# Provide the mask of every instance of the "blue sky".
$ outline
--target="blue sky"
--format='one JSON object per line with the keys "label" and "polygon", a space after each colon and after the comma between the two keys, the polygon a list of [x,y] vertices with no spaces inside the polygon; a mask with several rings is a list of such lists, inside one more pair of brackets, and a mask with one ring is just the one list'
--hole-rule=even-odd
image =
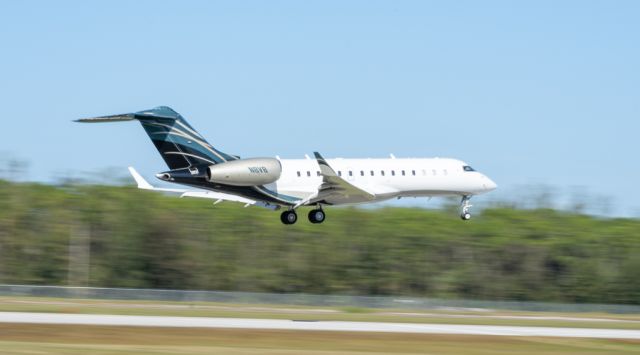
{"label": "blue sky", "polygon": [[491,198],[524,199],[534,196],[530,186],[549,186],[566,200],[571,194],[588,195],[595,206],[605,200],[610,215],[640,216],[638,141],[640,110],[640,2],[634,1],[483,1],[316,1],[228,1],[151,1],[57,2],[8,1],[0,3],[0,99],[4,133],[0,145],[0,161],[16,158],[30,162],[27,180],[50,182],[61,176],[112,169],[126,174],[126,166],[134,165],[148,177],[166,167],[137,123],[83,125],[70,122],[76,118],[136,111],[164,104],[176,109],[218,149],[243,156],[300,157],[317,149],[328,157],[382,157],[392,153],[399,157],[457,157],[492,177],[500,186]]}

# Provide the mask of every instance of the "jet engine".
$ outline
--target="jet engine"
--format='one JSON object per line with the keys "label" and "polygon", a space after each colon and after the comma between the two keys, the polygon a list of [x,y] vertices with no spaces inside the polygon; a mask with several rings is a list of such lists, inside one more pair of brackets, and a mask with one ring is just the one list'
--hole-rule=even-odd
{"label": "jet engine", "polygon": [[269,184],[279,180],[282,170],[281,164],[279,160],[274,158],[249,158],[245,159],[235,160],[208,166],[206,177],[209,182],[217,183],[236,186],[253,186]]}

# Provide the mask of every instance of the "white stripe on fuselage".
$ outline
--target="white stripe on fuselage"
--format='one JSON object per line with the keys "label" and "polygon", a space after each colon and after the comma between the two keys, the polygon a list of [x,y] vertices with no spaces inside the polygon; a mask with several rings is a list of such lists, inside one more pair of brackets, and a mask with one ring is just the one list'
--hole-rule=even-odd
{"label": "white stripe on fuselage", "polygon": [[[492,181],[479,172],[463,170],[465,163],[455,159],[436,158],[420,159],[416,158],[368,159],[327,159],[328,164],[347,181],[357,187],[375,195],[378,201],[396,197],[449,196],[472,195],[490,191],[495,187]],[[281,177],[276,184],[277,192],[302,199],[316,192],[322,181],[322,177],[318,175],[319,167],[315,159],[280,159],[283,169]],[[346,200],[342,203],[351,203]]]}

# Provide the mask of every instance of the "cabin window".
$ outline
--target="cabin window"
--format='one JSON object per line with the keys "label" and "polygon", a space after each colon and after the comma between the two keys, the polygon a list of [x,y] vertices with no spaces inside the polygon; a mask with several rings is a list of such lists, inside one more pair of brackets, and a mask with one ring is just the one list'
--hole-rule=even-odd
{"label": "cabin window", "polygon": [[311,175],[310,171],[307,171],[307,176],[310,177]]}
{"label": "cabin window", "polygon": [[393,169],[391,172],[392,177],[393,176],[395,176],[395,172]]}
{"label": "cabin window", "polygon": [[301,172],[299,171],[297,171],[297,176],[300,177],[301,176]]}
{"label": "cabin window", "polygon": [[435,177],[437,174],[437,173],[436,169],[434,169],[433,168],[432,173]]}
{"label": "cabin window", "polygon": [[342,175],[341,171],[338,171],[338,176],[342,176]]}
{"label": "cabin window", "polygon": [[385,176],[385,174],[384,170],[381,170],[381,176]]}
{"label": "cabin window", "polygon": [[414,170],[412,170],[412,175],[415,176],[416,175],[416,171]]}
{"label": "cabin window", "polygon": [[372,176],[374,176],[374,172],[372,169],[370,172],[371,177]]}
{"label": "cabin window", "polygon": [[349,171],[349,176],[353,176],[353,172],[351,171]]}
{"label": "cabin window", "polygon": [[362,176],[364,176],[364,172],[362,169],[360,172],[361,177]]}
{"label": "cabin window", "polygon": [[403,176],[407,175],[405,174],[405,170],[402,170],[401,174],[402,172],[402,176]]}
{"label": "cabin window", "polygon": [[321,176],[321,175],[320,171],[317,171],[317,176]]}
{"label": "cabin window", "polygon": [[423,176],[424,176],[428,175],[426,174],[426,170],[422,169],[421,171]]}
{"label": "cabin window", "polygon": [[445,176],[448,175],[448,171],[445,169],[444,168],[443,172]]}

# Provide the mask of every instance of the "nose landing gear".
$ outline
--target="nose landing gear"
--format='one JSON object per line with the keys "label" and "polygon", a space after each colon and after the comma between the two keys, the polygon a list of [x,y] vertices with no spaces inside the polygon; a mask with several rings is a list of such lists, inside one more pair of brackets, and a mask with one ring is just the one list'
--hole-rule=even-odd
{"label": "nose landing gear", "polygon": [[460,214],[461,219],[466,221],[467,220],[471,219],[471,215],[469,211],[470,207],[472,207],[472,206],[469,202],[471,196],[467,195],[462,196],[461,205],[461,216]]}

